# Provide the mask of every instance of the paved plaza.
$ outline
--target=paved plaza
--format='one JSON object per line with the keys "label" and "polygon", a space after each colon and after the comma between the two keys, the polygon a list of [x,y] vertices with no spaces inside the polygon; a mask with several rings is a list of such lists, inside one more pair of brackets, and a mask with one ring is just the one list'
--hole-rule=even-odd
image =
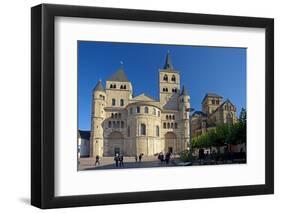
{"label": "paved plaza", "polygon": [[165,162],[161,163],[157,158],[157,156],[144,156],[141,161],[142,162],[137,162],[135,161],[135,157],[124,157],[124,166],[119,167],[121,166],[116,167],[114,159],[114,157],[101,157],[100,160],[100,165],[95,165],[95,158],[80,158],[79,161],[79,170],[89,170],[110,169],[114,169],[141,168],[162,167],[166,167],[177,166],[176,163],[179,159],[171,159],[169,163],[170,164],[163,163]]}

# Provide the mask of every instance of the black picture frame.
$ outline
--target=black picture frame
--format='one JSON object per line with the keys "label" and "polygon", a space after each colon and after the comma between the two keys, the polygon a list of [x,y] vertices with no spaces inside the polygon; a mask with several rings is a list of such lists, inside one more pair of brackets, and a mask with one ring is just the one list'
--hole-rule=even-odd
{"label": "black picture frame", "polygon": [[[240,196],[270,194],[274,193],[274,20],[270,18],[262,18],[185,13],[157,11],[118,9],[95,7],[42,4],[31,8],[31,204],[37,207],[45,209],[50,208],[70,207],[115,204],[148,202],[206,198],[212,198],[234,196]],[[121,193],[103,194],[63,196],[58,197],[54,196],[55,183],[54,158],[55,105],[54,64],[55,55],[54,38],[54,21],[57,16],[92,18],[154,22],[209,25],[247,27],[256,28],[264,28],[266,33],[265,62],[266,60],[265,70],[266,108],[265,113],[266,117],[265,140],[265,184],[258,185],[232,186],[209,188],[170,190]]]}

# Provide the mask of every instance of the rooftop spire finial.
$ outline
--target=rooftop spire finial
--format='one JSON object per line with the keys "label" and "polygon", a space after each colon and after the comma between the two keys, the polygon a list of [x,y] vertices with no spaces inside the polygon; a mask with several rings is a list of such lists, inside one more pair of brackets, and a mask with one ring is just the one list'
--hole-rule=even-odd
{"label": "rooftop spire finial", "polygon": [[164,69],[169,69],[173,70],[173,66],[170,54],[170,50],[167,51],[166,59],[164,67]]}

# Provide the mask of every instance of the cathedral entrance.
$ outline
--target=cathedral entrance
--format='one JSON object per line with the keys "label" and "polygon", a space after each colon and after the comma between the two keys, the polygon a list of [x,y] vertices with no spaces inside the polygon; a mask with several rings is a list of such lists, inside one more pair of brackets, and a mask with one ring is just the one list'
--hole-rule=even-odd
{"label": "cathedral entrance", "polygon": [[176,151],[177,149],[176,150],[177,143],[177,139],[175,133],[171,132],[167,132],[165,135],[165,152],[169,152],[172,153]]}
{"label": "cathedral entrance", "polygon": [[123,154],[124,156],[124,138],[122,134],[123,133],[117,132],[113,132],[111,133],[110,133],[105,142],[106,150],[107,150],[106,155],[109,156],[115,156],[117,154]]}

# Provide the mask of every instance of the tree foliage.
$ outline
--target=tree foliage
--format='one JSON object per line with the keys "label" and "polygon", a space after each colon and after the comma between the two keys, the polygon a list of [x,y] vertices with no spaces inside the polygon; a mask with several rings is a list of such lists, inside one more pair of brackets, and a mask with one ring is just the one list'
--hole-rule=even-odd
{"label": "tree foliage", "polygon": [[231,123],[217,125],[214,129],[212,129],[201,135],[192,139],[191,144],[193,148],[203,148],[216,147],[223,146],[229,144],[237,144],[246,143],[246,110],[242,108],[238,121],[238,122],[233,124]]}

